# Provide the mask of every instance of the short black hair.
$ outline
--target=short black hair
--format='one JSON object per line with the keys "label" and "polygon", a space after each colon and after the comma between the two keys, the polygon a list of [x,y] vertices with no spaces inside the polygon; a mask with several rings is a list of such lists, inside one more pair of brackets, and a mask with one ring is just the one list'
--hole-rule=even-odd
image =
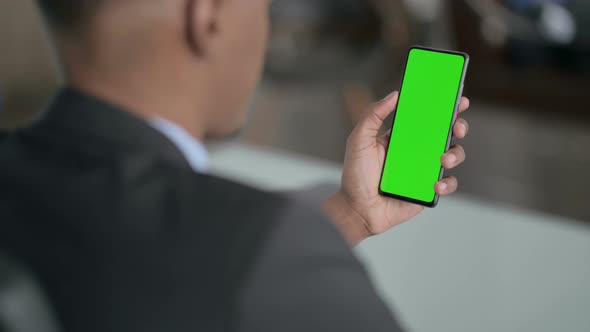
{"label": "short black hair", "polygon": [[38,5],[43,15],[49,24],[57,29],[66,31],[75,29],[81,26],[84,21],[93,13],[103,0],[37,0]]}

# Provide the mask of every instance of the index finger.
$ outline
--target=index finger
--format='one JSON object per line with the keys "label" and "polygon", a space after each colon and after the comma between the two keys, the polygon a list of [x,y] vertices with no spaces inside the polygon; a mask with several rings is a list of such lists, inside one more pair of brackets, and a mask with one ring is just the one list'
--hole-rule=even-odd
{"label": "index finger", "polygon": [[462,97],[461,100],[459,108],[459,113],[462,113],[468,110],[470,106],[470,100],[466,97]]}

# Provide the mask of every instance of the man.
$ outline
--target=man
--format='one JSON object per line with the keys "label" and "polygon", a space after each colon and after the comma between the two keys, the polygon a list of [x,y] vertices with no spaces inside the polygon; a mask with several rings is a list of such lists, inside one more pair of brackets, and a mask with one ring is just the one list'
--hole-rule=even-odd
{"label": "man", "polygon": [[[396,331],[400,329],[373,289],[368,277],[349,249],[367,237],[379,234],[417,215],[423,208],[380,196],[377,190],[387,139],[377,135],[385,117],[395,109],[398,93],[393,93],[369,109],[349,139],[341,190],[317,208],[278,194],[262,192],[207,175],[207,155],[201,144],[206,138],[227,136],[243,126],[246,104],[260,74],[268,31],[268,0],[38,0],[56,42],[68,86],[59,91],[41,119],[29,128],[10,134],[0,145],[0,248],[24,261],[39,278],[65,331]],[[454,168],[466,159],[462,147],[456,146],[441,158],[445,168]],[[445,196],[457,190],[457,179],[450,177],[435,185],[437,192]],[[456,137],[464,138],[469,128],[461,118],[454,127]],[[467,110],[468,100],[462,100],[461,111]]]}

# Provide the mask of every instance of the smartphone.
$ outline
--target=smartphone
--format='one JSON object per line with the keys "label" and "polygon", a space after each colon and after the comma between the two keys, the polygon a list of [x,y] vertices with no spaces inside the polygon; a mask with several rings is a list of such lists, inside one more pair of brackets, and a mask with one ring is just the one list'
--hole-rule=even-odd
{"label": "smartphone", "polygon": [[390,140],[384,163],[380,186],[380,191],[383,195],[432,208],[436,206],[439,198],[435,191],[435,184],[443,178],[445,172],[440,159],[450,146],[454,122],[459,106],[470,56],[464,53],[416,46],[410,49],[402,81],[397,109],[394,114]]}

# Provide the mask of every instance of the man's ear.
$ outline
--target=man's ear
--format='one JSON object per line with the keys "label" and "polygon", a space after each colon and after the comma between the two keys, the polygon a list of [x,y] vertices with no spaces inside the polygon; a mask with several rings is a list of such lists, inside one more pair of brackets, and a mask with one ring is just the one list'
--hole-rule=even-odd
{"label": "man's ear", "polygon": [[218,31],[218,21],[217,23],[218,8],[217,4],[218,0],[186,0],[185,21],[185,38],[191,50],[198,56],[206,56],[210,51],[211,44]]}

